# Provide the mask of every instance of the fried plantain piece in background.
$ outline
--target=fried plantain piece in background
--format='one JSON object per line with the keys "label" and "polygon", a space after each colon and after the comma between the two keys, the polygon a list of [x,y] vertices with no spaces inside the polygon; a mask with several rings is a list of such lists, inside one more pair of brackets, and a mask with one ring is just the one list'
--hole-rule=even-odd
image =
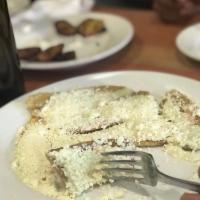
{"label": "fried plantain piece in background", "polygon": [[42,62],[46,62],[54,60],[57,56],[61,54],[64,46],[63,44],[58,44],[60,45],[57,45],[50,47],[47,49],[41,52],[37,55],[36,60]]}
{"label": "fried plantain piece in background", "polygon": [[67,36],[75,35],[77,32],[77,31],[76,27],[75,27],[68,22],[64,20],[58,20],[60,21],[56,21],[55,24],[56,29],[59,34]]}
{"label": "fried plantain piece in background", "polygon": [[106,31],[106,29],[105,25],[103,21],[98,19],[90,19],[90,18],[85,20],[78,26],[78,30],[79,34],[84,35],[82,36],[86,37],[98,34],[98,33],[102,33],[102,32]]}
{"label": "fried plantain piece in background", "polygon": [[34,60],[37,55],[41,52],[41,48],[39,47],[28,47],[30,48],[26,48],[18,49],[18,55],[20,59],[25,60]]}
{"label": "fried plantain piece in background", "polygon": [[75,51],[70,51],[68,52],[59,54],[54,60],[55,61],[65,61],[72,60],[76,59],[76,56]]}

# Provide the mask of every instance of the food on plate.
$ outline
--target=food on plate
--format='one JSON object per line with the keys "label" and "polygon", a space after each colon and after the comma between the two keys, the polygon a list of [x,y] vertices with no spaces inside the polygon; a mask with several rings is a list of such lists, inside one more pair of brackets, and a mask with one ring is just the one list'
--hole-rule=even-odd
{"label": "food on plate", "polygon": [[102,169],[103,165],[100,162],[102,158],[101,153],[107,151],[115,149],[115,150],[119,149],[124,148],[130,149],[131,142],[125,140],[118,143],[117,139],[113,140],[109,140],[101,141],[92,141],[80,143],[70,146],[66,146],[56,149],[52,149],[47,153],[47,157],[49,160],[56,177],[57,177],[57,187],[66,189],[70,192],[70,196],[75,197],[93,186],[99,186],[105,183],[108,183],[109,181]]}
{"label": "food on plate", "polygon": [[76,59],[76,55],[74,51],[64,52],[63,51],[64,45],[62,44],[57,44],[59,45],[52,46],[42,51],[39,47],[20,49],[18,50],[20,59],[29,61],[46,62],[51,62],[66,61]]}
{"label": "food on plate", "polygon": [[36,56],[36,60],[42,62],[48,62],[53,60],[56,59],[57,56],[61,54],[64,47],[64,45],[62,44],[57,44],[59,45],[52,46],[41,52]]}
{"label": "food on plate", "polygon": [[86,37],[98,34],[103,32],[106,31],[106,28],[104,23],[103,20],[98,19],[94,19],[90,18],[85,20],[77,27],[79,28],[77,28],[79,33],[85,37]]}
{"label": "food on plate", "polygon": [[[30,47],[19,49],[18,50],[18,54],[20,59],[22,60],[34,62],[59,62],[72,60],[76,59],[76,52],[74,51],[63,52],[64,44],[59,44],[57,45],[48,47],[47,49],[43,50],[39,47]],[[91,36],[105,31],[106,29],[103,21],[102,20],[94,19],[90,19],[92,18],[84,20],[78,27],[76,27],[72,25],[68,22],[64,20],[59,20],[55,22],[55,26],[57,33],[58,33],[65,36],[72,36],[76,34],[80,34],[85,37]]]}
{"label": "food on plate", "polygon": [[176,156],[180,159],[185,159],[195,164],[200,163],[200,159],[197,153],[200,148],[200,124],[196,120],[200,115],[200,109],[194,101],[181,92],[176,90],[171,90],[167,92],[161,100],[152,95],[151,93],[143,91],[137,91],[119,86],[99,86],[58,92],[46,93],[41,93],[28,97],[27,102],[27,107],[30,112],[31,117],[25,125],[19,129],[16,138],[16,143],[12,165],[13,170],[22,181],[33,189],[58,200],[74,199],[85,191],[92,188],[109,182],[105,175],[99,162],[102,152],[114,150],[125,150],[144,149],[148,147],[152,148],[160,146],[163,150]]}
{"label": "food on plate", "polygon": [[168,138],[168,142],[172,143],[177,144],[186,150],[199,150],[200,148],[200,139],[199,135],[200,129],[200,110],[198,105],[194,103],[191,99],[184,94],[183,95],[180,91],[174,90],[169,91],[171,92],[166,93],[166,97],[164,99],[161,104],[162,109],[161,110],[161,114],[167,119],[173,123],[177,124],[176,125],[177,132],[173,136]]}
{"label": "food on plate", "polygon": [[25,60],[34,60],[36,55],[37,55],[41,52],[41,48],[39,47],[30,47],[28,48],[18,49],[18,54],[20,59]]}
{"label": "food on plate", "polygon": [[55,61],[63,61],[72,60],[76,59],[76,56],[75,51],[70,51],[68,52],[59,54],[55,59]]}
{"label": "food on plate", "polygon": [[55,24],[56,29],[59,34],[67,36],[75,35],[77,32],[77,28],[72,25],[68,22],[64,20],[58,20],[60,21],[56,21]]}
{"label": "food on plate", "polygon": [[26,104],[27,108],[32,115],[33,115],[34,112],[39,110],[44,106],[45,102],[49,99],[52,94],[53,93],[49,93],[48,92],[44,93],[37,93],[39,94],[29,96]]}
{"label": "food on plate", "polygon": [[55,22],[55,27],[58,33],[62,35],[69,36],[75,35],[77,33],[81,34],[82,36],[86,37],[98,34],[103,32],[106,31],[106,28],[103,20],[90,18],[88,19],[86,19],[80,23],[81,24],[77,26],[79,27],[76,27],[72,25],[68,22],[64,20],[60,20]]}
{"label": "food on plate", "polygon": [[198,107],[190,98],[183,94],[179,91],[175,90],[171,90],[170,92],[166,93],[166,98],[164,98],[161,104],[162,110],[162,114],[167,118],[168,118],[173,121],[178,121],[182,120],[186,122],[186,123],[190,123],[200,125],[200,111]]}

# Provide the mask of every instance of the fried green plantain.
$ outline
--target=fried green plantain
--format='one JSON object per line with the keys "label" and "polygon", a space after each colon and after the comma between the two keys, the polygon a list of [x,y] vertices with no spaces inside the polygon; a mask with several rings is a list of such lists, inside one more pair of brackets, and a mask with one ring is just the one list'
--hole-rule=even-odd
{"label": "fried green plantain", "polygon": [[84,35],[82,36],[86,37],[98,34],[103,32],[107,30],[106,29],[103,21],[102,20],[94,19],[88,19],[84,20],[78,27],[78,30],[79,34]]}

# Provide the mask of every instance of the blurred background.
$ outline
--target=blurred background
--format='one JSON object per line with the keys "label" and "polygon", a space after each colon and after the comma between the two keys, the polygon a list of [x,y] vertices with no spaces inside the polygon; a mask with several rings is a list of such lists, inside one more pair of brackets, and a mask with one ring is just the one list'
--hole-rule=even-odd
{"label": "blurred background", "polygon": [[[126,7],[140,9],[151,9],[152,7],[153,0],[96,0],[95,2],[96,6],[100,5],[103,6],[103,5],[107,6],[111,6]],[[12,15],[16,14],[24,9],[29,6],[31,2],[38,1],[42,1],[40,0],[8,0],[8,4],[11,15]],[[67,2],[72,0],[65,0]],[[57,0],[53,0],[51,1],[55,1]],[[46,0],[41,0],[44,1]]]}
{"label": "blurred background", "polygon": [[131,7],[144,9],[148,9],[152,8],[152,1],[154,0],[98,0],[96,1],[97,5],[105,5],[116,6]]}

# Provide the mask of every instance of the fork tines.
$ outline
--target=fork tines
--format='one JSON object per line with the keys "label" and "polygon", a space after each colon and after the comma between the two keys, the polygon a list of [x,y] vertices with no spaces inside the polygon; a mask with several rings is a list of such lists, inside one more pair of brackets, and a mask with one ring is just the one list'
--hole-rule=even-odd
{"label": "fork tines", "polygon": [[139,151],[111,151],[113,152],[108,152],[102,153],[103,158],[100,162],[105,165],[103,165],[103,169],[105,172],[107,177],[112,180],[121,180],[132,181],[142,183],[144,184],[144,176],[143,163],[142,158],[143,152]]}
{"label": "fork tines", "polygon": [[132,181],[152,186],[156,186],[158,182],[159,181],[172,185],[198,192],[200,192],[200,184],[195,182],[185,180],[173,177],[159,171],[152,155],[148,153],[140,151],[114,151],[112,152],[107,152],[102,154],[103,158],[104,159],[100,162],[103,163],[103,169],[108,178],[112,180],[121,180]]}
{"label": "fork tines", "polygon": [[114,151],[106,152],[102,153],[103,156],[116,155],[121,155],[126,156],[130,155],[133,156],[133,155],[140,156],[145,154],[147,154],[141,151],[137,151],[131,150],[133,151]]}

